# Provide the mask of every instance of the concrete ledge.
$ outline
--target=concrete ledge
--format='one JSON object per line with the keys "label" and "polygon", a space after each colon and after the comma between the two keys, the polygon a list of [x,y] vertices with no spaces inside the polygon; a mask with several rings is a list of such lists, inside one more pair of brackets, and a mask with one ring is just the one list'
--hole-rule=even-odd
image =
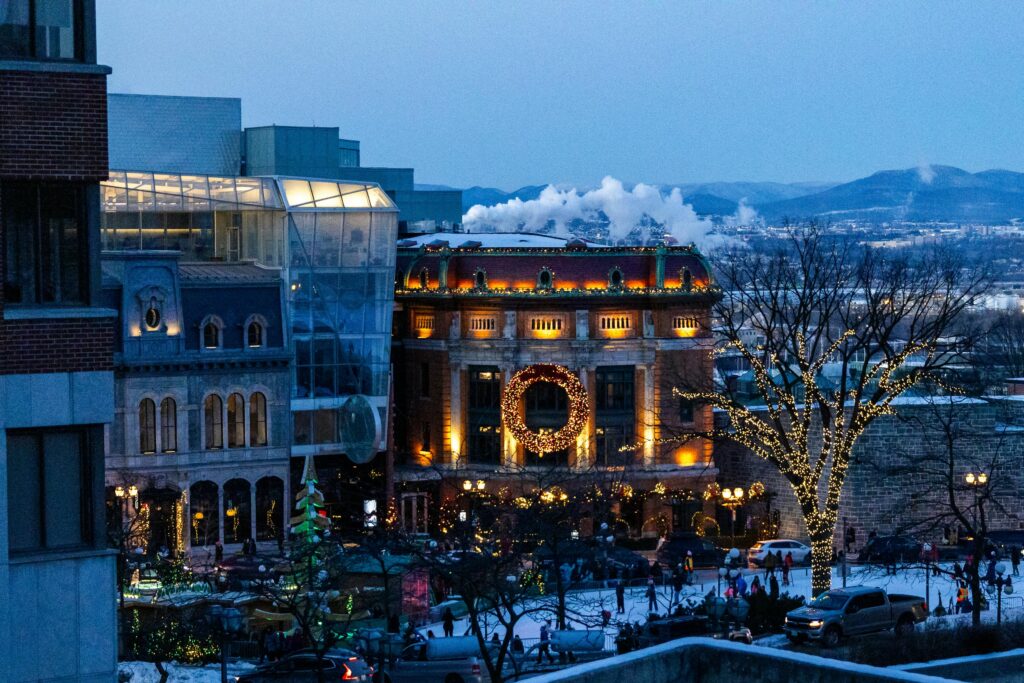
{"label": "concrete ledge", "polygon": [[1024,680],[1024,648],[1002,652],[953,658],[891,667],[898,670],[952,678],[970,681],[989,676],[1007,676],[1015,674]]}
{"label": "concrete ledge", "polygon": [[71,319],[96,318],[116,318],[118,314],[117,310],[97,307],[57,306],[53,307],[35,306],[20,307],[15,305],[4,308],[3,314],[4,320]]}
{"label": "concrete ledge", "polygon": [[15,60],[0,60],[0,71],[46,72],[55,73],[73,73],[107,75],[112,72],[111,67],[103,65],[80,63],[82,62]]}
{"label": "concrete ledge", "polygon": [[601,683],[630,680],[648,683],[676,683],[680,681],[700,681],[704,683],[733,682],[745,680],[767,683],[877,683],[895,681],[910,683],[948,683],[948,679],[916,673],[857,664],[798,653],[733,643],[707,638],[686,638],[640,651],[574,667],[529,679],[534,683]]}

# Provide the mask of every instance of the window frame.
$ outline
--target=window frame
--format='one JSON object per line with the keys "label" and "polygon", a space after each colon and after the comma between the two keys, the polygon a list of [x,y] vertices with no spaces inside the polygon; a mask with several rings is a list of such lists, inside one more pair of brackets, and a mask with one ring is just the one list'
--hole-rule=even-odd
{"label": "window frame", "polygon": [[[224,399],[217,393],[211,393],[203,398],[203,423],[204,427],[203,442],[204,450],[224,450]],[[216,411],[211,411],[210,401],[216,401]]]}
{"label": "window frame", "polygon": [[[227,402],[227,418],[226,422],[227,430],[227,440],[226,444],[229,449],[245,448],[248,444],[247,435],[246,412],[247,411],[245,397],[241,392],[236,391],[229,394]],[[240,443],[236,438],[239,434],[241,435]],[[232,407],[234,402],[238,402],[238,406]],[[236,419],[231,419],[234,411]]]}
{"label": "window frame", "polygon": [[[177,426],[177,401],[171,396],[166,396],[160,401],[159,424],[159,433],[160,437],[159,448],[160,453],[165,454],[172,454],[176,453],[178,449]],[[172,443],[172,447],[168,448],[168,443]],[[168,411],[168,405],[171,407]]]}
{"label": "window frame", "polygon": [[[203,319],[199,327],[199,338],[198,343],[200,352],[212,352],[224,349],[224,324],[218,316],[210,315]],[[216,330],[216,335],[217,339],[216,346],[207,346],[206,332],[211,327]]]}
{"label": "window frame", "polygon": [[72,37],[73,47],[73,56],[68,58],[40,56],[37,33],[39,27],[37,18],[38,14],[37,9],[38,0],[25,0],[28,12],[28,39],[27,50],[25,54],[6,54],[0,53],[0,60],[23,61],[34,61],[60,63],[80,63],[85,61],[85,28],[84,24],[85,14],[83,0],[70,0],[73,25]]}
{"label": "window frame", "polygon": [[[253,391],[249,396],[249,404],[248,408],[249,420],[248,430],[249,438],[249,446],[254,447],[264,447],[269,445],[269,425],[267,415],[267,403],[266,394],[261,391]],[[259,434],[259,430],[262,425],[262,435]]]}
{"label": "window frame", "polygon": [[[149,396],[141,398],[138,404],[138,444],[139,452],[143,455],[155,455],[158,450],[157,436],[159,432],[157,424],[156,402]],[[151,448],[146,449],[149,444]]]}

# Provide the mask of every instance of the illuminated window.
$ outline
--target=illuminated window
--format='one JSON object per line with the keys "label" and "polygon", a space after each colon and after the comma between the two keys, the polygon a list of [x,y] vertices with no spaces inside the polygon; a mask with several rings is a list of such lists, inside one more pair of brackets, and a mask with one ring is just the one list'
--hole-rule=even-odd
{"label": "illuminated window", "polygon": [[145,454],[152,454],[156,452],[156,407],[153,399],[145,398],[139,403],[139,435],[140,451]]}
{"label": "illuminated window", "polygon": [[205,399],[204,406],[205,438],[205,447],[208,449],[223,449],[223,402],[219,395],[211,394]]}
{"label": "illuminated window", "polygon": [[493,317],[470,317],[469,327],[471,331],[492,331],[496,329],[496,319]]}
{"label": "illuminated window", "polygon": [[163,453],[173,453],[177,451],[177,432],[176,409],[176,403],[174,399],[170,397],[165,397],[161,402],[160,409],[161,431],[161,449]]}
{"label": "illuminated window", "polygon": [[417,315],[415,318],[415,328],[421,330],[434,330],[435,323],[433,315]]}
{"label": "illuminated window", "polygon": [[561,318],[547,317],[539,317],[535,318],[531,318],[531,331],[561,331],[563,322]]}
{"label": "illuminated window", "polygon": [[155,296],[150,301],[144,316],[144,321],[146,329],[150,331],[155,331],[159,329],[162,317]]}
{"label": "illuminated window", "polygon": [[222,340],[221,335],[221,326],[218,319],[214,318],[209,318],[202,326],[202,345],[204,349],[217,349],[221,347]]}
{"label": "illuminated window", "polygon": [[429,284],[429,276],[427,268],[422,268],[419,274],[419,281],[421,289],[426,289]]}
{"label": "illuminated window", "polygon": [[689,268],[682,268],[680,272],[680,280],[682,288],[690,288],[692,285],[692,276],[691,272]]}
{"label": "illuminated window", "polygon": [[249,411],[250,433],[250,446],[266,446],[268,443],[267,428],[267,409],[266,398],[264,394],[260,392],[255,392],[250,396]]}
{"label": "illuminated window", "polygon": [[673,319],[673,330],[694,330],[700,327],[698,319],[694,317],[676,316]]}
{"label": "illuminated window", "polygon": [[605,330],[627,330],[631,329],[631,316],[602,316],[599,320],[600,329]]}
{"label": "illuminated window", "polygon": [[229,396],[228,405],[228,446],[231,448],[239,448],[245,446],[245,404],[243,396],[238,393],[234,393]]}

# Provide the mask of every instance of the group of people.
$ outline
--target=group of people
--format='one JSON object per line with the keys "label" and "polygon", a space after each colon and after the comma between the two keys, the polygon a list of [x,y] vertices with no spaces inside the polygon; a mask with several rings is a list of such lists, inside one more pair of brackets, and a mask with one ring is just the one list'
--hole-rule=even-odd
{"label": "group of people", "polygon": [[276,630],[268,626],[263,631],[260,646],[260,662],[267,661],[273,662],[292,652],[306,647],[306,641],[302,629],[297,627],[288,635],[280,624]]}
{"label": "group of people", "polygon": [[1003,582],[1002,591],[1007,592],[1012,592],[1012,576],[1018,576],[1021,559],[1021,549],[1017,547],[1010,547],[1008,551],[1012,569],[1012,573],[1004,577],[999,577],[997,570],[997,554],[994,550],[990,552],[986,562],[984,575],[980,575],[981,567],[972,555],[968,555],[962,567],[959,562],[955,562],[953,568],[953,576],[957,586],[955,611],[959,614],[973,611],[973,604],[970,598],[970,585],[975,578],[993,587],[1000,578]]}
{"label": "group of people", "polygon": [[784,557],[780,550],[776,550],[775,553],[768,552],[764,560],[765,576],[766,584],[770,578],[774,578],[777,570],[781,572],[782,576],[782,586],[790,586],[790,573],[795,563],[791,551],[788,551]]}

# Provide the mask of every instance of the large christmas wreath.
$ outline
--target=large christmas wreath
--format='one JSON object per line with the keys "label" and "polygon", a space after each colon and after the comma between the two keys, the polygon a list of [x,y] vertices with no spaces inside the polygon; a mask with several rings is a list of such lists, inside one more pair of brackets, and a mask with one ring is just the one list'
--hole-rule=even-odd
{"label": "large christmas wreath", "polygon": [[[551,364],[534,364],[520,370],[513,374],[504,389],[501,400],[501,412],[503,425],[527,449],[541,454],[560,451],[570,447],[586,425],[589,413],[587,392],[577,376],[565,367]],[[566,424],[551,434],[540,434],[529,429],[520,415],[519,408],[521,399],[527,389],[536,382],[550,382],[565,390],[568,396],[569,412]]]}

